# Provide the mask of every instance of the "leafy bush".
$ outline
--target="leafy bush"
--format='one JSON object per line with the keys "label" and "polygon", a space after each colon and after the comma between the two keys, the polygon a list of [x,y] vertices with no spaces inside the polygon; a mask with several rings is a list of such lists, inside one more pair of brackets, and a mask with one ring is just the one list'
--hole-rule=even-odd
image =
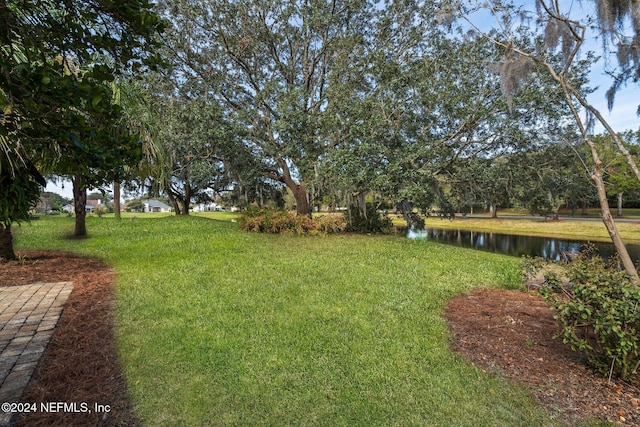
{"label": "leafy bush", "polygon": [[366,204],[366,215],[364,215],[357,206],[351,206],[349,210],[344,213],[347,226],[347,231],[359,233],[388,233],[392,226],[392,221],[388,216],[379,214],[372,204]]}
{"label": "leafy bush", "polygon": [[106,207],[102,206],[98,206],[93,209],[93,213],[100,217],[108,212],[108,210]]}
{"label": "leafy bush", "polygon": [[540,292],[551,305],[559,324],[560,330],[556,336],[562,338],[564,343],[570,345],[572,349],[584,353],[590,364],[604,374],[625,380],[635,373],[640,362],[638,345],[640,329],[640,291],[632,282],[626,273],[618,270],[613,262],[606,264],[593,248],[587,248],[567,265],[568,283],[564,283],[556,273],[547,273]]}
{"label": "leafy bush", "polygon": [[281,210],[248,208],[239,221],[240,229],[245,231],[292,235],[313,235],[335,233],[340,232],[345,230],[346,225],[342,216],[331,215],[327,215],[312,219],[306,216],[299,216],[292,212]]}

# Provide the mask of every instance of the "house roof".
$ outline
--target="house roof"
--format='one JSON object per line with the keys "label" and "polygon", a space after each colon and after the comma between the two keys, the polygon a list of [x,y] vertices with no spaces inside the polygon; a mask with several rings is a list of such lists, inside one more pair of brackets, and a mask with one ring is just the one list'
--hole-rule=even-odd
{"label": "house roof", "polygon": [[158,208],[169,208],[171,207],[162,202],[157,200],[150,199],[145,202],[145,205],[147,205],[151,208],[157,207]]}

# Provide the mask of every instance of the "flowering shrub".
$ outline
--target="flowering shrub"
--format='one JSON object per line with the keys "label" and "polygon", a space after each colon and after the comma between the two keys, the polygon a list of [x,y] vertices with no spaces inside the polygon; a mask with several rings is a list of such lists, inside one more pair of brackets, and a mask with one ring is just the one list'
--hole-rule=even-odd
{"label": "flowering shrub", "polygon": [[314,235],[336,233],[344,231],[346,227],[345,219],[340,215],[325,215],[313,219],[306,216],[299,216],[292,212],[281,210],[248,208],[239,221],[240,229],[244,231],[291,235]]}

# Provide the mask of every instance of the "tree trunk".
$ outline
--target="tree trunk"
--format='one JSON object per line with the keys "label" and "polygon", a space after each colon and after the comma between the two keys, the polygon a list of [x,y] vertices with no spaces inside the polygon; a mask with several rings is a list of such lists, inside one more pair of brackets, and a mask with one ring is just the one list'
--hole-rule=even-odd
{"label": "tree trunk", "polygon": [[280,159],[278,162],[283,171],[281,176],[268,175],[271,179],[277,180],[285,184],[291,191],[296,202],[296,209],[297,215],[302,215],[311,217],[311,208],[308,195],[306,188],[306,184],[304,182],[298,183],[292,178],[288,165],[284,159]]}
{"label": "tree trunk", "polygon": [[189,207],[190,203],[188,198],[185,197],[182,201],[182,209],[181,214],[184,216],[188,216],[189,214]]}
{"label": "tree trunk", "polygon": [[309,202],[305,184],[301,183],[302,184],[295,185],[294,188],[289,187],[292,191],[296,202],[296,211],[297,215],[307,216],[311,217],[311,208]]}
{"label": "tree trunk", "polygon": [[77,237],[83,237],[87,235],[86,222],[86,204],[87,198],[86,187],[81,176],[74,176],[72,179],[74,200],[75,218],[75,228],[74,235]]}
{"label": "tree trunk", "polygon": [[497,216],[498,206],[495,204],[491,204],[490,206],[490,210],[491,218],[497,218]]}
{"label": "tree trunk", "polygon": [[366,219],[367,219],[366,197],[366,191],[362,191],[357,193],[354,195],[354,200],[356,205],[359,210],[361,215]]}
{"label": "tree trunk", "polygon": [[13,248],[12,234],[10,229],[10,225],[6,225],[6,227],[0,222],[0,259],[11,260],[17,259],[16,258]]}
{"label": "tree trunk", "polygon": [[602,215],[602,220],[605,225],[623,266],[626,272],[633,278],[635,283],[638,284],[638,274],[635,266],[618,232],[612,215],[611,214],[606,194],[604,182],[601,175],[596,172],[592,177],[596,184]]}
{"label": "tree trunk", "polygon": [[175,215],[180,215],[181,210],[178,201],[171,190],[170,189],[166,192],[169,199],[169,200],[173,207]]}
{"label": "tree trunk", "polygon": [[116,220],[121,220],[121,210],[120,199],[121,193],[120,182],[115,180],[114,185],[114,216]]}
{"label": "tree trunk", "polygon": [[[640,279],[635,266],[619,234],[609,206],[606,191],[605,184],[602,173],[602,163],[597,148],[593,142],[587,135],[581,126],[582,135],[585,136],[585,141],[591,152],[594,163],[594,169],[590,176],[595,184],[597,191],[598,198],[601,209],[602,220],[609,234],[615,249],[626,272],[632,279],[636,286],[640,283]],[[579,122],[580,126],[583,123]]]}
{"label": "tree trunk", "polygon": [[188,183],[185,183],[184,193],[184,197],[181,200],[182,206],[182,210],[181,214],[185,216],[189,216],[189,208],[191,199],[193,195],[192,189]]}
{"label": "tree trunk", "polygon": [[409,229],[414,231],[421,230],[425,230],[425,221],[417,214],[413,212],[413,205],[409,200],[404,200],[398,204],[404,219]]}
{"label": "tree trunk", "polygon": [[623,192],[619,192],[617,195],[617,215],[618,217],[622,217],[623,215]]}
{"label": "tree trunk", "polygon": [[174,200],[170,203],[172,203],[174,212],[176,216],[177,216],[181,215],[181,211],[180,202],[179,204],[177,200]]}
{"label": "tree trunk", "polygon": [[585,103],[581,96],[570,84],[566,79],[565,75],[555,73],[551,64],[545,63],[555,80],[560,83],[565,95],[566,102],[572,113],[583,137],[591,153],[594,164],[594,169],[590,176],[595,183],[601,209],[602,219],[626,273],[630,276],[635,286],[640,285],[640,278],[633,262],[619,234],[614,220],[611,214],[602,173],[602,163],[596,146],[591,139],[573,102],[571,96],[574,96],[586,108],[591,110],[598,119],[608,130],[614,140],[618,138],[602,116],[592,107]]}
{"label": "tree trunk", "polygon": [[[602,219],[605,225],[626,272],[632,279],[637,287],[640,283],[640,278],[623,242],[619,235],[608,204],[604,182],[602,178],[602,167],[597,148],[591,139],[573,100],[576,99],[585,109],[590,111],[605,128],[616,143],[619,149],[625,156],[630,166],[640,181],[640,170],[636,167],[635,162],[620,140],[617,135],[597,109],[590,105],[570,83],[565,72],[567,65],[561,72],[557,72],[552,63],[532,53],[528,53],[491,38],[498,45],[531,59],[547,68],[553,79],[559,83],[564,93],[566,103],[573,115],[583,137],[591,152],[595,167],[591,175],[596,186],[601,210]],[[572,28],[574,40],[578,45],[572,48],[573,55],[577,52],[584,41],[584,27]],[[553,14],[547,9],[551,18],[567,22],[564,18]],[[570,65],[574,57],[568,59]]]}

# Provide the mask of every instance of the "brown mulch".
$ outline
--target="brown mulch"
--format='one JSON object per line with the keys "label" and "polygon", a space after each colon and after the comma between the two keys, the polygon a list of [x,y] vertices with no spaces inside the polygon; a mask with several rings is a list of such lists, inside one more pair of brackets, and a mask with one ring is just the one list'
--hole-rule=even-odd
{"label": "brown mulch", "polygon": [[535,293],[499,290],[479,289],[469,294],[460,296],[451,301],[446,310],[446,318],[453,332],[453,349],[461,354],[483,369],[506,377],[531,389],[538,400],[560,419],[570,424],[591,417],[623,425],[640,426],[640,389],[635,385],[612,381],[586,367],[580,354],[573,352],[558,339],[551,338],[557,331],[557,324],[546,302]]}
{"label": "brown mulch", "polygon": [[74,288],[66,303],[65,308],[31,382],[27,387],[20,402],[36,403],[59,402],[76,404],[80,411],[84,402],[92,411],[95,404],[109,405],[109,412],[41,412],[26,414],[16,422],[15,426],[123,426],[139,424],[130,404],[115,345],[113,322],[113,306],[114,274],[110,267],[99,261],[63,252],[35,251],[19,253],[20,261],[0,261],[0,286],[11,286],[42,282],[54,282],[73,281]]}
{"label": "brown mulch", "polygon": [[[611,382],[586,367],[579,356],[552,336],[557,328],[551,312],[542,298],[532,293],[498,290],[480,289],[456,298],[447,307],[446,316],[453,333],[452,347],[484,370],[501,375],[531,388],[537,399],[560,419],[570,424],[588,417],[607,419],[623,425],[640,425],[640,390],[634,385],[617,382]],[[7,262],[0,260],[0,287],[41,282],[74,281],[74,288],[35,375],[22,398],[22,402],[71,402],[109,405],[111,410],[106,414],[86,413],[37,413],[28,415],[17,422],[18,426],[61,425],[127,426],[139,424],[132,409],[116,351],[113,324],[113,306],[114,274],[108,266],[98,261],[63,252],[36,251],[23,253],[20,261]]]}

